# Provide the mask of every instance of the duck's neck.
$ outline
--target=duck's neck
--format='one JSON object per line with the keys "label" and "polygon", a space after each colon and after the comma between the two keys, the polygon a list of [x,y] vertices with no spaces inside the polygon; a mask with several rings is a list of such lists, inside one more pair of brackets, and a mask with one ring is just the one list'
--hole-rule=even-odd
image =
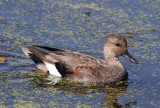
{"label": "duck's neck", "polygon": [[120,67],[120,68],[125,70],[125,69],[119,60],[119,58],[115,56],[114,55],[114,54],[107,53],[106,55],[104,52],[105,61],[111,65],[115,65],[119,67]]}

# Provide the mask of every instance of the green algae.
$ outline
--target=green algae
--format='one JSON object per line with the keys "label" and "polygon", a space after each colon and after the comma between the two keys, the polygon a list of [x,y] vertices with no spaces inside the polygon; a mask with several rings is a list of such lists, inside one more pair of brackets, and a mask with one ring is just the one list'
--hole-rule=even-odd
{"label": "green algae", "polygon": [[135,100],[139,101],[135,107],[158,107],[160,98],[159,93],[159,77],[160,73],[159,66],[159,50],[160,46],[159,41],[159,21],[160,17],[159,10],[159,0],[135,1],[130,1],[124,0],[120,1],[106,0],[96,0],[91,2],[84,0],[79,1],[65,0],[66,1],[44,0],[39,1],[33,0],[29,1],[25,0],[14,0],[11,2],[7,0],[4,0],[0,2],[0,8],[1,12],[0,17],[0,42],[1,54],[5,56],[9,61],[6,63],[1,63],[1,74],[0,78],[2,81],[0,82],[1,86],[0,107],[50,107],[68,107],[72,106],[77,107],[100,107],[102,104],[103,96],[105,98],[104,91],[100,92],[92,93],[92,89],[88,89],[87,94],[81,94],[77,92],[76,96],[72,90],[71,94],[64,90],[58,90],[64,86],[69,85],[69,81],[65,81],[61,83],[61,87],[57,86],[57,88],[52,86],[44,87],[37,84],[42,84],[46,76],[41,74],[33,74],[30,70],[35,68],[33,63],[25,56],[21,50],[22,47],[33,45],[42,45],[73,50],[78,51],[95,56],[96,57],[103,58],[102,49],[105,36],[110,33],[115,34],[121,34],[127,37],[129,52],[140,62],[136,66],[124,60],[128,71],[140,76],[140,81],[130,84],[127,90],[131,94],[123,93],[119,99],[119,104],[124,104]]}

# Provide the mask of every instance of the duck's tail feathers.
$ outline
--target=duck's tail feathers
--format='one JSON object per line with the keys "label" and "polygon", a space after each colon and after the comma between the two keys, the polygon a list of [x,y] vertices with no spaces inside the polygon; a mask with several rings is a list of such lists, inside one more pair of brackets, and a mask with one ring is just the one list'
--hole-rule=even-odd
{"label": "duck's tail feathers", "polygon": [[30,47],[22,48],[22,51],[35,62],[37,68],[45,72],[45,73],[49,73],[48,72],[53,75],[60,77],[62,77],[62,76],[59,71],[59,67],[57,70],[57,65],[55,64],[58,64],[54,62],[57,60],[53,61],[55,60],[52,60],[52,58],[48,59],[50,58],[46,58],[49,53],[38,48],[31,46]]}
{"label": "duck's tail feathers", "polygon": [[25,47],[27,48],[22,48],[22,50],[25,54],[26,55],[32,59],[35,63],[37,68],[45,72],[47,72],[48,69],[45,64],[37,55],[32,52],[32,49],[35,47]]}

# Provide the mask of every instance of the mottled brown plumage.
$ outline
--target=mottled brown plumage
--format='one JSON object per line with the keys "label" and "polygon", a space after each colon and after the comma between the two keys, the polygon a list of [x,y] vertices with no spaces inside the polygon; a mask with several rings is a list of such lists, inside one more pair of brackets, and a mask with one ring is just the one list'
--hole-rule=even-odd
{"label": "mottled brown plumage", "polygon": [[[118,58],[121,55],[129,59],[133,62],[138,63],[128,52],[127,47],[127,42],[125,38],[119,35],[110,35],[106,37],[106,39],[104,45],[103,53],[104,53],[105,60],[101,59],[98,59],[94,57],[76,52],[71,51],[52,48],[40,46],[31,46],[26,48],[22,48],[22,49],[26,55],[30,57],[36,64],[39,69],[44,71],[49,70],[49,73],[54,73],[50,71],[53,69],[48,69],[50,65],[55,66],[59,73],[61,73],[57,75],[59,76],[79,81],[97,82],[110,83],[114,83],[125,79],[129,76],[128,75],[126,70],[120,62]],[[49,51],[44,51],[44,50],[48,50]]]}

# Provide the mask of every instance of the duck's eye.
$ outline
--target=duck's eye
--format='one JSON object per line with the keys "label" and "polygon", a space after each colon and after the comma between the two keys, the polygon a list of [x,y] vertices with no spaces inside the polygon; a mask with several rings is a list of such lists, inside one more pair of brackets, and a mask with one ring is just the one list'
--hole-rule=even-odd
{"label": "duck's eye", "polygon": [[120,46],[119,42],[118,44],[117,42],[116,46]]}

